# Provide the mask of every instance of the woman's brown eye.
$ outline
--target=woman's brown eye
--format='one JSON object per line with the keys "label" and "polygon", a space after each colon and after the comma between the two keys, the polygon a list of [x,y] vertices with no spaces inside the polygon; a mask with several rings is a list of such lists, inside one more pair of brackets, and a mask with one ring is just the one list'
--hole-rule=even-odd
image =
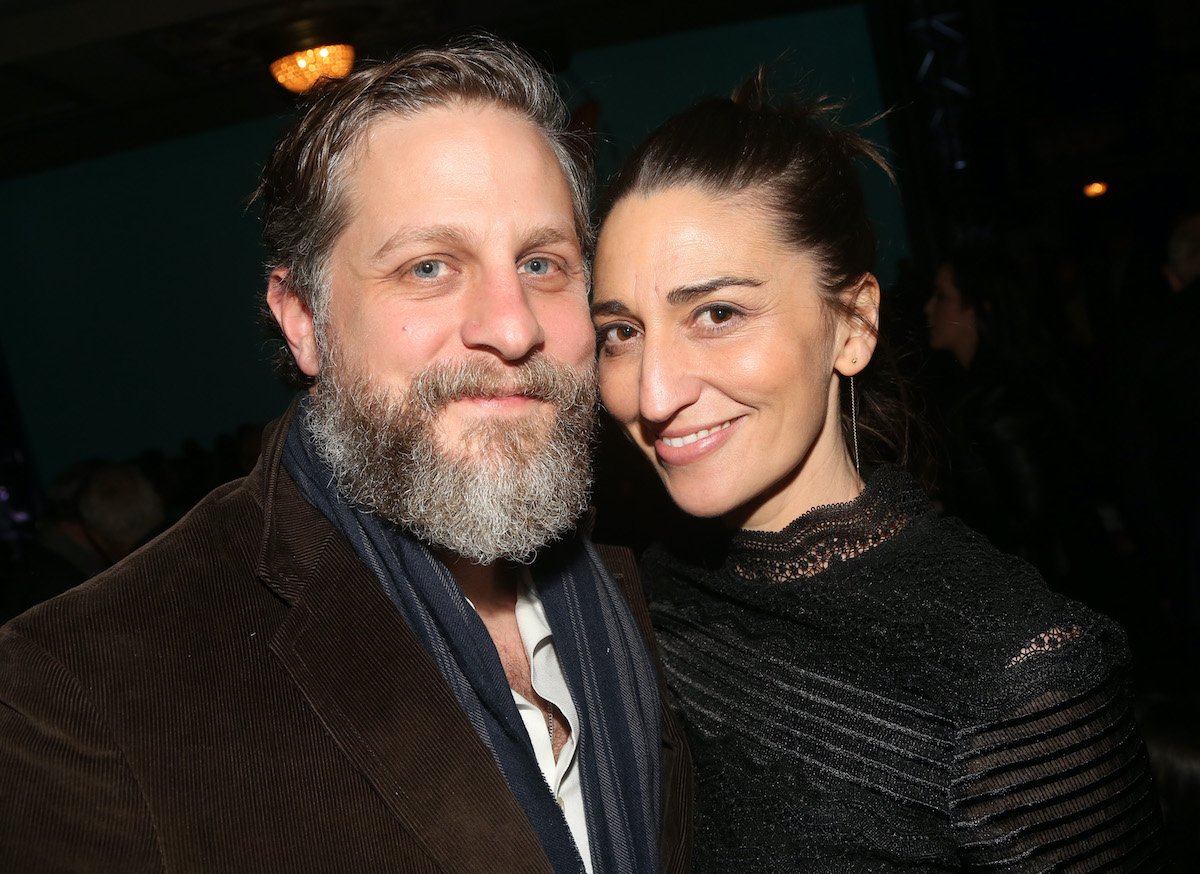
{"label": "woman's brown eye", "polygon": [[598,341],[602,343],[609,342],[622,343],[634,338],[636,331],[632,326],[625,324],[617,324],[597,329],[597,335]]}
{"label": "woman's brown eye", "polygon": [[710,315],[713,321],[714,322],[718,323],[726,321],[733,316],[733,310],[728,307],[715,307],[710,310]]}

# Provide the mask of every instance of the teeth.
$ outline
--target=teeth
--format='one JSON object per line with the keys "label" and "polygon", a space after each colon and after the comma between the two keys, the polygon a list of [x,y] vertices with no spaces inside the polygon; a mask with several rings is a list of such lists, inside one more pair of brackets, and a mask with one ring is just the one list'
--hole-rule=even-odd
{"label": "teeth", "polygon": [[729,427],[732,419],[712,428],[700,430],[691,434],[681,437],[667,437],[661,438],[667,446],[678,448],[691,444],[698,440],[723,430]]}

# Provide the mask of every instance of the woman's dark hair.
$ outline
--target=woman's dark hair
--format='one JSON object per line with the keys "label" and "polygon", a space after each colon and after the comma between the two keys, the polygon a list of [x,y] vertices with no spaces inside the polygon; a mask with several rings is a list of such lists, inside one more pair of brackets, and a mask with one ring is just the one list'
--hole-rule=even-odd
{"label": "woman's dark hair", "polygon": [[[876,239],[856,166],[861,159],[875,165],[894,181],[893,173],[877,147],[835,118],[839,107],[822,100],[798,100],[778,105],[772,101],[763,68],[726,99],[710,98],[668,120],[640,145],[608,187],[600,212],[601,223],[621,199],[633,194],[648,194],[689,184],[718,196],[757,193],[784,240],[816,260],[819,286],[832,312],[857,318],[849,295],[874,268]],[[893,357],[880,336],[871,364],[854,379],[860,456],[864,464],[883,462],[909,463],[911,421],[905,389]],[[843,387],[842,424],[848,447],[853,443],[849,389]]]}

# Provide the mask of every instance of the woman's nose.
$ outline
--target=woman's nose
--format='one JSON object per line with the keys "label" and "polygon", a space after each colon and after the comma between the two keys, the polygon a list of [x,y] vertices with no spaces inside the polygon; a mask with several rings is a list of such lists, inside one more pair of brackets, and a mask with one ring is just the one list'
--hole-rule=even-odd
{"label": "woman's nose", "polygon": [[647,336],[642,358],[639,391],[639,414],[643,419],[653,422],[666,422],[681,410],[698,400],[703,382],[696,368],[696,363],[688,350],[671,343],[657,341]]}

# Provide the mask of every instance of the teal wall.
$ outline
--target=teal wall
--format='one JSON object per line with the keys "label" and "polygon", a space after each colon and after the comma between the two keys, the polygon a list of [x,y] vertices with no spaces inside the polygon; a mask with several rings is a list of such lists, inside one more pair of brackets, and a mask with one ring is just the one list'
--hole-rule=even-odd
{"label": "teal wall", "polygon": [[[673,113],[709,95],[727,95],[763,63],[769,64],[772,86],[780,95],[797,90],[809,95],[826,95],[846,105],[840,116],[847,123],[866,122],[884,110],[865,7],[854,2],[799,14],[689,32],[577,53],[564,77],[564,91],[572,105],[589,98],[600,104],[597,170],[601,185],[640,140]],[[909,255],[909,244],[901,199],[882,171],[871,167],[862,177],[880,240],[879,277],[886,287],[894,278],[896,261]],[[868,137],[886,148],[889,144],[885,123],[880,122],[867,129]]]}
{"label": "teal wall", "polygon": [[[273,379],[256,319],[263,283],[257,219],[244,204],[282,120],[268,119],[0,182],[0,238],[3,242],[5,287],[0,292],[0,339],[35,464],[44,479],[73,461],[88,457],[125,458],[149,448],[174,453],[186,437],[206,443],[244,422],[262,422],[279,413],[288,395]],[[692,32],[577,53],[562,80],[571,103],[591,98],[600,104],[598,164],[601,175],[611,173],[636,142],[671,113],[710,93],[726,93],[761,62],[779,60],[777,81],[849,99],[847,120],[866,119],[882,108],[865,14],[858,4],[850,4],[797,15]],[[908,249],[899,200],[878,173],[865,176],[883,244],[880,262],[887,269]],[[872,134],[886,144],[881,125]]]}
{"label": "teal wall", "polygon": [[6,283],[0,293],[0,337],[32,458],[44,481],[70,462],[89,457],[127,458],[151,447],[174,453],[186,437],[205,443],[242,423],[267,420],[276,414],[288,397],[271,376],[256,325],[257,300],[263,287],[257,221],[244,205],[281,123],[260,121],[122,153],[0,183],[0,226]]}

